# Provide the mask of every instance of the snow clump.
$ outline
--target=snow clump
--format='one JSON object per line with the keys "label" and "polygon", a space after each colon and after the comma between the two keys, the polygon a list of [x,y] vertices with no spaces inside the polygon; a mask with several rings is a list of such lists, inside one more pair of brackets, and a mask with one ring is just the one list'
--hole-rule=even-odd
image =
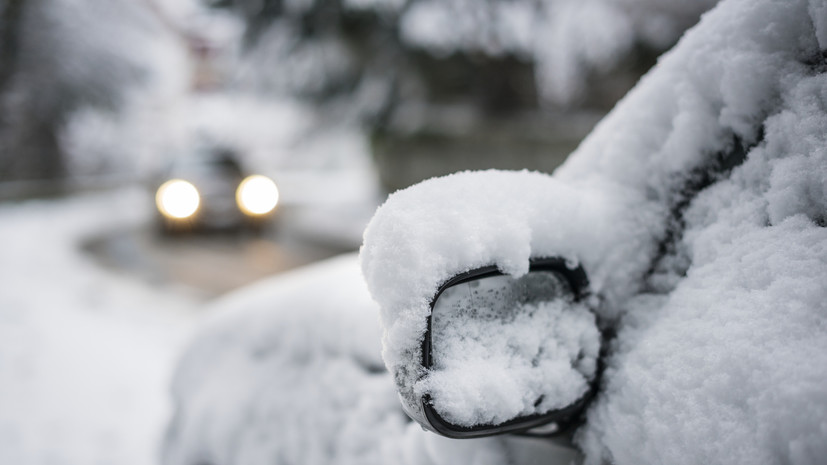
{"label": "snow clump", "polygon": [[[573,304],[566,298],[501,307],[474,300],[476,304],[470,307],[465,299],[454,298],[456,305],[449,309],[435,307],[432,333],[434,366],[432,374],[420,381],[416,387],[417,392],[431,393],[434,409],[451,424],[469,427],[484,424],[498,424],[514,417],[545,413],[571,405],[586,393],[591,380],[595,378],[600,338],[592,313],[583,305]],[[486,286],[484,281],[476,281],[477,287]],[[445,298],[444,292],[438,303]]]}

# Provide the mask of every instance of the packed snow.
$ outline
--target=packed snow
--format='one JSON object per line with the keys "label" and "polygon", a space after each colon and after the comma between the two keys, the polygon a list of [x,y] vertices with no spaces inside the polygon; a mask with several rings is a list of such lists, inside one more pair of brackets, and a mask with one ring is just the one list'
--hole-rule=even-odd
{"label": "packed snow", "polygon": [[46,464],[79,465],[110,463],[129,465],[149,465],[157,462],[158,446],[169,411],[168,385],[176,355],[191,324],[194,300],[178,290],[148,287],[99,268],[81,249],[84,241],[96,234],[136,227],[149,217],[143,191],[126,190],[113,193],[91,194],[60,200],[30,201],[0,206],[0,242],[4,243],[0,268],[0,409],[0,463],[24,465]]}
{"label": "packed snow", "polygon": [[581,264],[589,276],[593,299],[586,302],[602,324],[618,332],[608,351],[602,386],[576,438],[589,463],[779,463],[818,464],[827,454],[827,301],[827,76],[827,8],[822,1],[727,0],[704,16],[612,112],[553,176],[527,172],[469,172],[431,180],[392,195],[376,214],[366,232],[360,260],[371,293],[381,308],[384,361],[394,376],[405,409],[424,424],[416,385],[434,374],[421,367],[421,345],[431,300],[440,284],[463,271],[494,264],[516,278],[526,273],[530,257],[557,255]]}
{"label": "packed snow", "polygon": [[[426,393],[432,396],[434,409],[446,420],[453,424],[467,427],[484,424],[498,424],[513,417],[545,413],[568,406],[584,396],[596,374],[600,337],[593,315],[585,306],[571,302],[571,293],[560,277],[548,272],[532,272],[516,280],[506,276],[491,277],[447,288],[438,298],[433,309],[431,334],[433,363],[433,372],[418,383],[416,391],[420,397]],[[541,292],[553,290],[549,299],[526,301],[522,298],[532,296],[537,299],[537,289]]]}

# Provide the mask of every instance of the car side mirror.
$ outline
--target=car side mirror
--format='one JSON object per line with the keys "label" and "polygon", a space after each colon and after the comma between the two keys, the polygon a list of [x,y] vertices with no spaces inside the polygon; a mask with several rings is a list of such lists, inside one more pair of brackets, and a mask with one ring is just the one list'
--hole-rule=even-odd
{"label": "car side mirror", "polygon": [[532,259],[528,274],[516,278],[502,273],[494,266],[472,270],[454,277],[440,286],[433,299],[422,348],[422,365],[426,374],[418,383],[421,402],[427,423],[424,427],[449,438],[471,438],[507,433],[550,436],[562,433],[575,422],[592,397],[597,382],[601,335],[594,315],[583,302],[588,286],[586,274],[581,266],[569,267],[562,258]]}

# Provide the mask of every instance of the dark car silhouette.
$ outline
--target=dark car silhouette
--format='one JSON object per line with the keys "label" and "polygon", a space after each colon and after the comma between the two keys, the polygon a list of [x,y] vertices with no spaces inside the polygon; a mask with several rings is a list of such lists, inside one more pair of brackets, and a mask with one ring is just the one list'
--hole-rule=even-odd
{"label": "dark car silhouette", "polygon": [[157,218],[162,231],[166,233],[180,233],[200,230],[261,229],[272,219],[279,199],[278,189],[272,180],[260,174],[245,173],[236,153],[229,148],[218,146],[206,146],[198,149],[192,155],[174,160],[167,168],[155,191]]}

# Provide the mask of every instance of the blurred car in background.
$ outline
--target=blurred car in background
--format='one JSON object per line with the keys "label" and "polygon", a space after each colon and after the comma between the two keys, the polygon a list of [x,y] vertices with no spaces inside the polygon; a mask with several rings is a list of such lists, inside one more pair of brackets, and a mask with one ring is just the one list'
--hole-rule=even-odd
{"label": "blurred car in background", "polygon": [[258,232],[272,222],[279,199],[279,192],[274,181],[264,175],[245,172],[240,164],[237,153],[226,147],[215,145],[205,145],[200,147],[190,156],[179,158],[173,161],[156,184],[155,199],[158,223],[163,234],[184,233],[207,230],[249,230]]}

